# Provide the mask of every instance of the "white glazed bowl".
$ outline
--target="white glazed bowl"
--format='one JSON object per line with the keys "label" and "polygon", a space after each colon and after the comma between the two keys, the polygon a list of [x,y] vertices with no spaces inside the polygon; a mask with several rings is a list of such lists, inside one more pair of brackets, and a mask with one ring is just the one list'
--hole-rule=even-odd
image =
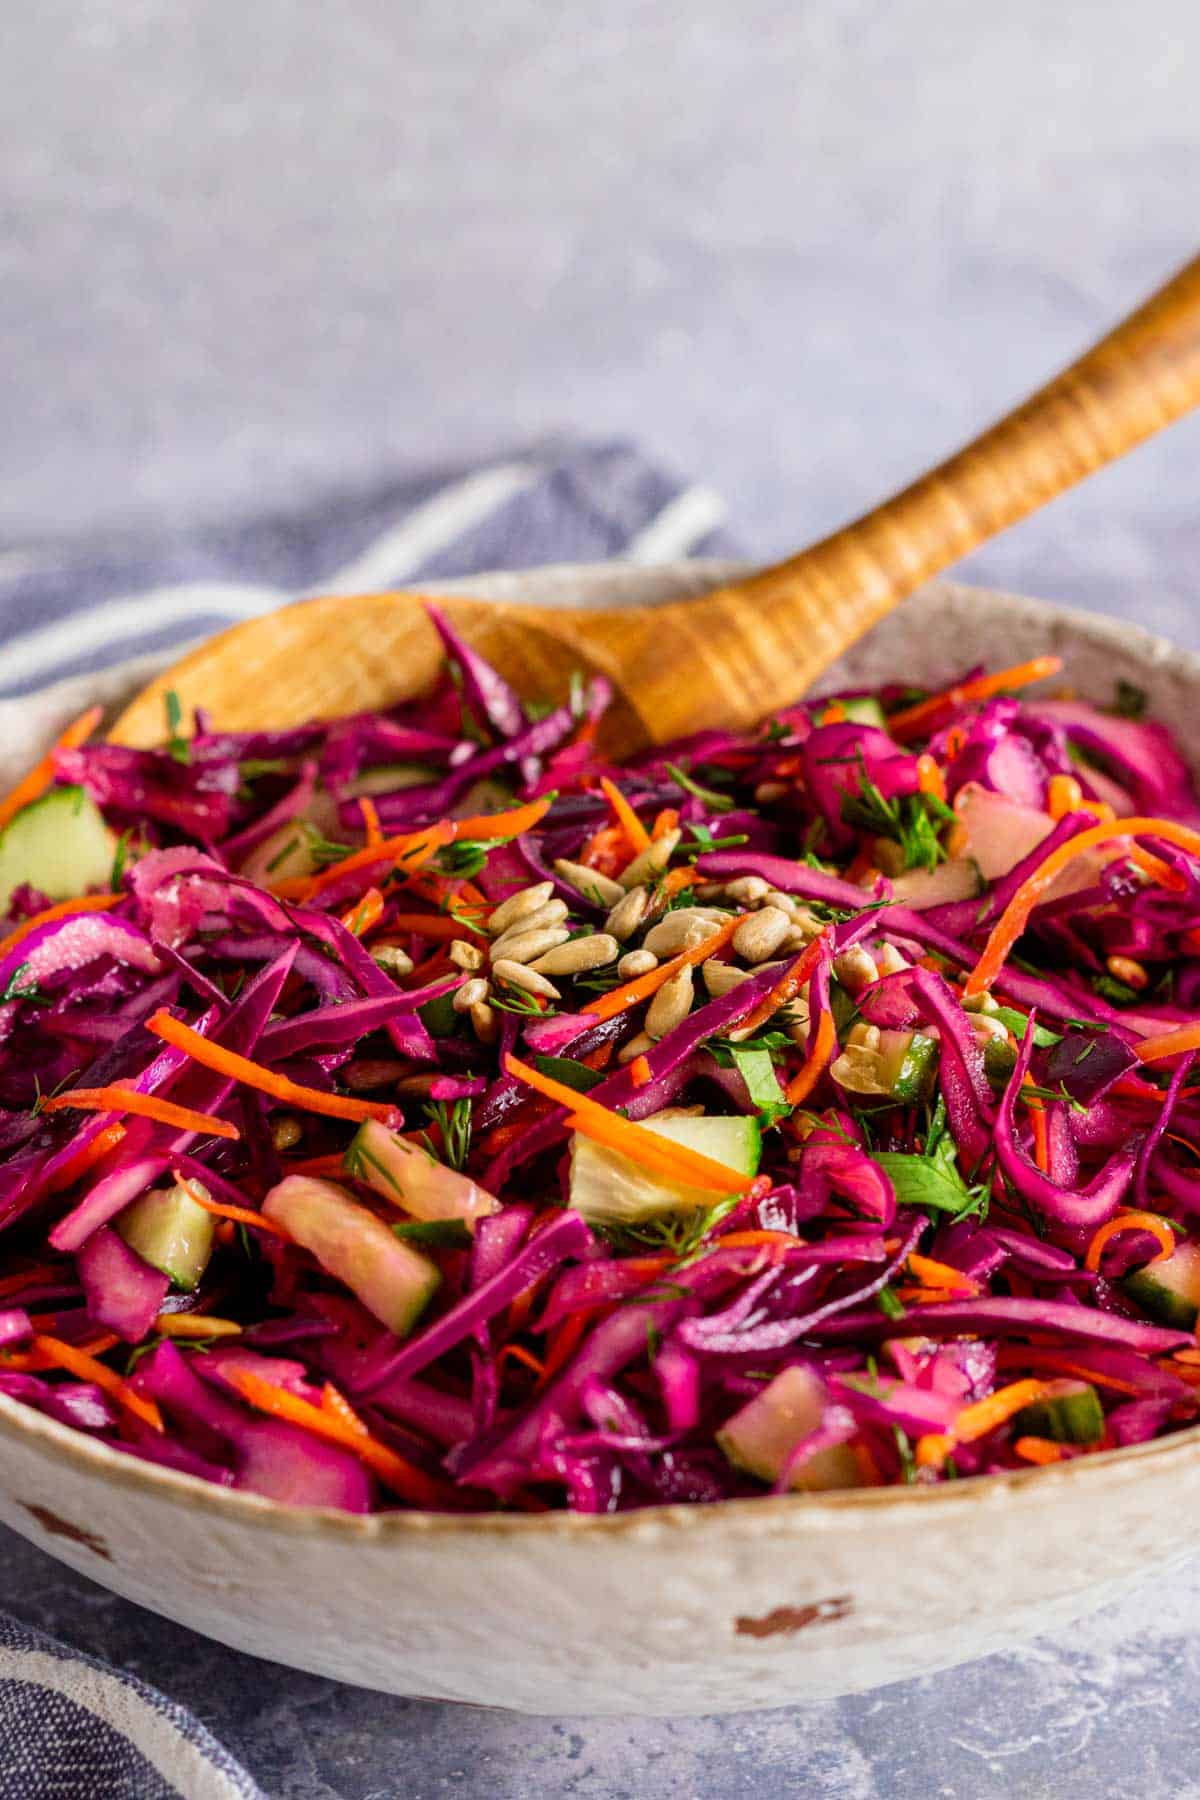
{"label": "white glazed bowl", "polygon": [[[1200,1430],[1066,1465],[928,1489],[887,1489],[661,1508],[613,1517],[392,1515],[369,1517],[290,1509],[131,1460],[0,1396],[0,1519],[106,1587],[234,1647],[372,1688],[548,1713],[695,1714],[839,1696],[963,1661],[1068,1622],[1194,1546],[1193,1510],[1200,1502]],[[1147,689],[1155,713],[1187,738],[1200,702],[1200,661],[1132,628],[1030,601],[940,583],[922,592],[853,651],[828,682],[942,681],[976,660],[1003,667],[1050,648],[1066,655],[1069,677],[1082,694],[1105,701],[1121,675]],[[653,600],[710,586],[723,571],[715,565],[683,564],[665,569],[581,568],[482,578],[445,587],[567,603]],[[151,671],[147,662],[0,706],[0,775],[27,764],[84,693],[116,702]]]}

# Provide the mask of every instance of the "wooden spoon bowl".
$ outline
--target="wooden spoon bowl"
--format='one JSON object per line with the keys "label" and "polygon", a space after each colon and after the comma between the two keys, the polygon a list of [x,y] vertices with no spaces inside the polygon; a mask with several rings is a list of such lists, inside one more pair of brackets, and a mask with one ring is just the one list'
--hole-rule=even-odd
{"label": "wooden spoon bowl", "polygon": [[[454,598],[444,605],[456,628],[526,695],[560,696],[572,670],[603,671],[619,696],[605,724],[605,745],[613,754],[710,726],[746,727],[798,697],[840,654],[922,582],[1200,403],[1200,262],[1198,258],[1079,360],[976,440],[878,508],[795,557],[695,599],[648,607],[548,610],[517,602]],[[218,730],[267,728],[386,706],[428,687],[440,662],[439,644],[419,593],[386,593],[312,599],[235,626],[204,645],[156,680],[122,713],[112,732],[117,741],[147,746],[163,739],[164,693],[173,688],[186,710],[203,705]]]}

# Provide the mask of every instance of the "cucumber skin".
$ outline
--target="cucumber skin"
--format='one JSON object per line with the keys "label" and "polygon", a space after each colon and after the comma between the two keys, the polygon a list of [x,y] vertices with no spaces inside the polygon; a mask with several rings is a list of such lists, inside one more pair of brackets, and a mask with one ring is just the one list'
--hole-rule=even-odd
{"label": "cucumber skin", "polygon": [[194,1291],[211,1258],[216,1220],[181,1187],[150,1191],[134,1202],[114,1221],[117,1232],[137,1255],[171,1279],[174,1286],[185,1292]]}
{"label": "cucumber skin", "polygon": [[1187,1242],[1179,1245],[1169,1258],[1146,1266],[1123,1277],[1119,1284],[1126,1294],[1154,1318],[1167,1326],[1187,1331],[1195,1329],[1200,1313],[1200,1246]]}
{"label": "cucumber skin", "polygon": [[1104,1414],[1096,1389],[1089,1383],[1071,1381],[1062,1383],[1062,1391],[1048,1396],[1024,1409],[1015,1416],[1013,1424],[1016,1435],[1028,1434],[1057,1442],[1083,1445],[1096,1443],[1103,1437],[1105,1426]]}
{"label": "cucumber skin", "polygon": [[69,899],[109,885],[117,839],[106,824],[98,807],[81,786],[56,786],[19,811],[0,833],[0,911],[6,910],[14,890],[27,883],[53,901]]}
{"label": "cucumber skin", "polygon": [[938,1046],[935,1040],[920,1032],[913,1032],[893,1072],[884,1074],[889,1084],[891,1097],[899,1103],[918,1102],[927,1092],[938,1064]]}

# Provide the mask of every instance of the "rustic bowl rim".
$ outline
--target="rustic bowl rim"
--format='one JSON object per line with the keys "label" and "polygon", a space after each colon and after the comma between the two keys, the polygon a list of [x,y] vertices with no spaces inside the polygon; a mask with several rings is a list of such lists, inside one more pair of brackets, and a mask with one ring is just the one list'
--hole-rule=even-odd
{"label": "rustic bowl rim", "polygon": [[[735,1498],[701,1504],[672,1503],[613,1514],[401,1511],[355,1515],[338,1509],[295,1506],[224,1487],[113,1449],[0,1393],[0,1440],[32,1440],[59,1463],[180,1506],[263,1529],[281,1529],[292,1535],[347,1538],[384,1544],[458,1535],[474,1537],[602,1539],[724,1529],[755,1537],[783,1522],[816,1533],[836,1528],[875,1529],[883,1520],[916,1517],[914,1510],[1043,1503],[1059,1489],[1093,1490],[1087,1503],[1096,1504],[1105,1491],[1200,1457],[1200,1422],[1171,1435],[1078,1459],[933,1486],[906,1485]],[[935,582],[922,591],[979,596],[991,607],[1008,604],[1067,635],[1130,652],[1145,663],[1169,664],[1174,672],[1200,687],[1200,656],[1136,625],[1040,599],[952,582]],[[579,577],[587,585],[618,575],[685,581],[710,572],[717,579],[743,565],[700,558],[642,569],[622,564],[561,565],[525,574]],[[477,590],[489,577],[429,583],[429,593]],[[33,694],[5,703],[14,708]],[[505,571],[505,587],[515,578]]]}

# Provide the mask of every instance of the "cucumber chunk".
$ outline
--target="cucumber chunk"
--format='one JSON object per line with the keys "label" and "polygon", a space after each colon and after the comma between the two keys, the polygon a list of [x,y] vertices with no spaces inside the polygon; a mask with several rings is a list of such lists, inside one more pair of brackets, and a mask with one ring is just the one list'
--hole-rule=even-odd
{"label": "cucumber chunk", "polygon": [[441,1279],[438,1266],[399,1238],[371,1211],[333,1183],[296,1175],[287,1177],[268,1192],[262,1208],[264,1215],[283,1227],[332,1276],[343,1283],[384,1326],[400,1337],[412,1330]]}
{"label": "cucumber chunk", "polygon": [[1071,1379],[1061,1379],[1047,1383],[1048,1391],[1042,1399],[1021,1410],[1013,1419],[1014,1435],[1032,1435],[1063,1443],[1094,1444],[1103,1437],[1105,1426],[1103,1410],[1096,1389],[1087,1382]]}
{"label": "cucumber chunk", "polygon": [[428,1222],[458,1220],[473,1228],[477,1219],[500,1211],[500,1201],[466,1175],[445,1165],[422,1147],[396,1135],[375,1119],[364,1122],[345,1152],[345,1173],[366,1185],[416,1219]]}
{"label": "cucumber chunk", "polygon": [[938,1062],[938,1044],[934,1039],[920,1032],[882,1030],[880,1034],[880,1078],[893,1098],[900,1103],[918,1102],[929,1090]]}
{"label": "cucumber chunk", "polygon": [[879,701],[869,694],[838,701],[845,719],[881,730],[886,730],[886,718]]}
{"label": "cucumber chunk", "polygon": [[[168,1189],[152,1190],[126,1208],[115,1222],[115,1229],[129,1247],[147,1263],[169,1277],[176,1287],[189,1292],[194,1290],[208,1264],[213,1249],[215,1217],[196,1202],[185,1186],[178,1184]],[[209,1197],[201,1182],[192,1183],[197,1192]]]}
{"label": "cucumber chunk", "polygon": [[106,888],[110,882],[117,841],[91,797],[79,786],[55,787],[17,813],[0,835],[0,912],[7,911],[13,891],[25,883],[56,901],[83,895],[89,890]]}
{"label": "cucumber chunk", "polygon": [[[813,1371],[798,1366],[785,1369],[716,1433],[717,1442],[731,1465],[772,1484],[780,1477],[795,1446],[820,1425],[826,1398],[824,1385]],[[800,1463],[789,1478],[788,1487],[797,1491],[818,1491],[859,1486],[862,1480],[852,1446],[841,1444],[819,1452]]]}
{"label": "cucumber chunk", "polygon": [[913,870],[895,877],[892,882],[894,897],[916,911],[982,895],[985,885],[978,863],[969,856],[947,860],[931,870]]}
{"label": "cucumber chunk", "polygon": [[1194,1330],[1200,1315],[1200,1245],[1183,1241],[1168,1258],[1143,1267],[1123,1277],[1120,1284],[1126,1294],[1155,1319],[1167,1326],[1184,1330]]}
{"label": "cucumber chunk", "polygon": [[[622,1154],[577,1133],[572,1136],[569,1205],[591,1223],[610,1226],[635,1224],[668,1214],[711,1208],[716,1198],[712,1191],[670,1181],[644,1168]],[[668,1109],[641,1122],[649,1131],[708,1157],[749,1178],[758,1171],[763,1135],[756,1117],[718,1117]]]}

